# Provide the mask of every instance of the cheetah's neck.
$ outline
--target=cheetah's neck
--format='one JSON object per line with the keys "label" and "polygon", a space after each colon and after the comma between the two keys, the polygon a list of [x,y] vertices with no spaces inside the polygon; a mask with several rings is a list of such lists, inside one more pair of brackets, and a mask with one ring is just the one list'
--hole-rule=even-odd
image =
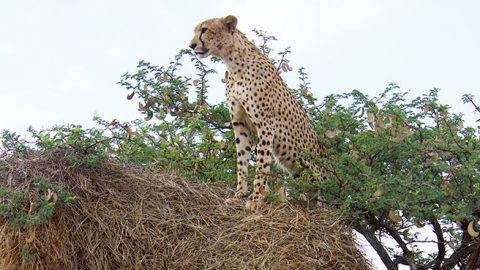
{"label": "cheetah's neck", "polygon": [[261,57],[265,57],[262,53],[244,34],[237,30],[234,34],[234,42],[225,48],[222,57],[226,65],[228,70],[231,72],[235,71],[237,73],[242,71],[243,67],[247,67],[254,59]]}

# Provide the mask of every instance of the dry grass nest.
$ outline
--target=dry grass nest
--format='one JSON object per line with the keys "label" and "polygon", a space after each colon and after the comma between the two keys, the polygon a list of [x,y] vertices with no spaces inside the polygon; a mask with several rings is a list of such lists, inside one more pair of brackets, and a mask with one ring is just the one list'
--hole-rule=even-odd
{"label": "dry grass nest", "polygon": [[[226,204],[224,199],[232,197],[232,193],[226,185],[198,183],[136,166],[125,166],[106,159],[93,168],[72,161],[70,152],[58,150],[0,159],[0,185],[4,190],[24,192],[30,200],[37,198],[51,198],[52,194],[42,194],[35,188],[34,177],[42,177],[50,180],[52,184],[60,185],[63,191],[75,196],[75,200],[55,209],[54,214],[43,223],[22,229],[13,229],[8,217],[0,217],[0,269],[239,269],[367,269],[371,268],[358,249],[350,228],[331,210],[308,210],[304,207],[287,203],[268,203],[255,213],[245,211],[241,201]],[[25,210],[30,214],[36,210],[25,204]],[[9,203],[9,199],[0,198],[2,205]]]}

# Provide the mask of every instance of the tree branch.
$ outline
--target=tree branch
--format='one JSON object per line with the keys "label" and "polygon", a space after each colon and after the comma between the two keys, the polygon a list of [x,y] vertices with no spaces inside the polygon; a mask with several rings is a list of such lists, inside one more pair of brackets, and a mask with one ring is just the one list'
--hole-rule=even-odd
{"label": "tree branch", "polygon": [[477,246],[471,256],[470,254],[470,259],[468,260],[467,267],[465,267],[465,270],[472,270],[477,269],[479,268],[474,268],[478,266],[478,260],[480,256],[480,244],[478,243],[475,245]]}
{"label": "tree branch", "polygon": [[[402,250],[403,252],[402,258],[405,260],[412,270],[416,270],[417,266],[415,262],[415,259],[413,254],[409,249],[407,245],[400,236],[395,229],[391,227],[384,223],[380,225],[388,232],[389,235],[395,240]],[[398,263],[402,261],[403,260],[394,260]]]}
{"label": "tree branch", "polygon": [[477,105],[469,95],[465,95],[467,101],[471,103],[474,107],[477,112],[480,112],[480,107],[478,106]]}
{"label": "tree branch", "polygon": [[461,246],[447,259],[444,262],[440,270],[448,270],[452,269],[463,259],[468,256],[468,254],[472,253],[479,245],[479,243],[473,244],[469,244],[469,242],[463,242]]}
{"label": "tree branch", "polygon": [[433,217],[429,219],[429,220],[432,225],[434,229],[434,234],[435,232],[438,241],[437,243],[438,253],[434,261],[434,266],[433,264],[432,270],[436,270],[441,268],[440,267],[444,259],[446,252],[445,246],[444,242],[445,242],[442,231],[442,229],[436,218]]}
{"label": "tree branch", "polygon": [[392,260],[382,244],[376,237],[373,231],[365,227],[355,224],[353,228],[359,233],[362,234],[374,249],[377,253],[384,264],[388,270],[398,270],[398,267]]}
{"label": "tree branch", "polygon": [[480,244],[477,243],[476,246],[477,246],[475,250],[472,255],[471,255],[466,267],[465,270],[474,270],[478,265],[480,254]]}

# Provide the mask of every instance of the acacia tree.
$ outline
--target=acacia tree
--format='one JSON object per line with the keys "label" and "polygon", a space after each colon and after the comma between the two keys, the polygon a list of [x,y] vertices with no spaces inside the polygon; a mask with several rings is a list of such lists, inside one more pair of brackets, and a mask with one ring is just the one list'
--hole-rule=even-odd
{"label": "acacia tree", "polygon": [[[298,86],[290,89],[305,109],[318,130],[319,138],[325,146],[328,158],[316,160],[330,172],[327,180],[322,182],[310,181],[309,172],[294,180],[274,168],[271,186],[285,186],[293,198],[314,202],[321,194],[325,204],[339,211],[358,233],[362,234],[377,252],[387,269],[398,269],[400,264],[407,265],[412,269],[475,269],[479,267],[480,240],[477,228],[480,217],[480,156],[479,127],[465,127],[461,115],[451,113],[449,107],[438,102],[438,88],[416,99],[407,100],[407,96],[396,84],[391,84],[377,97],[368,97],[356,89],[346,94],[328,96],[322,101],[316,100],[312,93],[305,68],[299,68],[298,73]],[[220,80],[212,66],[221,61],[215,58],[208,65],[199,61],[189,50],[182,50],[168,66],[156,66],[144,61],[139,62],[136,73],[124,73],[119,84],[128,91],[127,99],[139,101],[138,109],[146,118],[124,123],[116,119],[108,121],[95,117],[98,127],[86,129],[76,125],[59,126],[39,131],[29,129],[34,142],[29,144],[14,133],[3,131],[0,158],[17,153],[60,147],[74,149],[80,161],[94,166],[99,159],[109,156],[125,162],[135,162],[205,181],[226,181],[235,184],[235,152],[228,110],[224,102],[212,105],[208,98],[211,80]],[[271,58],[280,73],[291,71],[288,60],[290,47],[275,54],[270,44],[276,38],[254,29],[260,49]],[[464,95],[463,99],[476,113],[480,111],[472,95]],[[434,244],[436,250],[429,255],[422,249],[425,243]],[[191,74],[181,67],[186,64],[195,66],[196,74]],[[385,242],[388,238],[396,244],[393,248]],[[426,231],[433,232],[432,237],[424,238]]]}
{"label": "acacia tree", "polygon": [[[438,89],[433,89],[427,94],[409,101],[396,84],[391,84],[377,97],[371,98],[356,90],[347,94],[327,96],[321,103],[313,97],[305,70],[299,68],[299,86],[290,90],[302,104],[316,126],[323,144],[327,146],[328,158],[316,160],[329,170],[331,176],[325,182],[311,182],[309,175],[295,179],[276,177],[278,185],[286,185],[291,196],[312,199],[322,194],[326,203],[341,211],[346,219],[350,221],[354,229],[365,237],[379,255],[387,269],[397,269],[400,264],[408,265],[412,269],[473,269],[478,266],[479,245],[477,228],[479,219],[480,177],[480,145],[478,137],[479,128],[464,127],[462,116],[450,113],[449,107],[438,102]],[[149,117],[156,114],[162,115],[169,106],[172,117],[177,117],[178,112],[201,115],[202,124],[220,132],[213,135],[231,149],[229,126],[222,124],[229,119],[224,104],[211,105],[206,102],[208,76],[215,73],[187,51],[182,51],[174,63],[185,56],[189,57],[199,72],[196,78],[182,77],[175,74],[176,69],[160,70],[142,62],[136,77],[125,73],[121,83],[134,94],[138,94],[146,105],[139,108]],[[188,107],[172,101],[181,96],[171,91],[181,77],[180,87],[195,87],[198,99]],[[287,48],[271,59],[281,72],[291,70],[287,58],[291,49]],[[253,30],[260,39],[260,47],[265,54],[272,56],[273,50],[268,43],[276,38],[266,35],[265,31]],[[437,250],[429,255],[422,249],[422,243],[434,243]],[[464,95],[463,100],[479,112],[472,95]],[[433,231],[434,239],[424,239],[421,231]],[[388,238],[396,242],[396,248],[391,248],[383,242]],[[160,85],[155,85],[159,75],[170,80],[160,80]],[[151,99],[159,97],[158,104],[152,104]],[[219,122],[218,114],[224,116]]]}
{"label": "acacia tree", "polygon": [[[477,269],[480,249],[476,227],[479,217],[480,179],[480,146],[477,128],[464,127],[461,116],[449,113],[449,107],[438,103],[438,89],[433,89],[428,94],[410,101],[405,101],[405,93],[399,93],[397,86],[392,84],[379,97],[369,98],[356,90],[347,95],[327,97],[323,110],[319,112],[316,120],[329,156],[327,160],[319,160],[333,175],[324,183],[306,184],[305,188],[315,195],[319,192],[325,194],[326,202],[337,206],[352,223],[355,230],[363,235],[377,252],[388,269],[397,269],[399,264],[406,264],[412,269],[451,269],[457,266],[462,269]],[[420,248],[424,242],[436,243],[436,252],[428,254]],[[398,247],[394,251],[383,244],[385,238],[392,238]],[[420,231],[433,231],[435,239],[424,239]],[[471,96],[467,95],[463,98],[478,110]],[[347,106],[339,104],[341,98],[347,98],[352,102]]]}

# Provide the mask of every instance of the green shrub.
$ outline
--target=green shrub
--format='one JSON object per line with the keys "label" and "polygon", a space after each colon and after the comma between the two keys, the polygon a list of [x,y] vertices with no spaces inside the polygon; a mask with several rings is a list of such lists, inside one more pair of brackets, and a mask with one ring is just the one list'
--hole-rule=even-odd
{"label": "green shrub", "polygon": [[0,217],[8,219],[10,223],[15,230],[27,230],[35,225],[42,224],[50,218],[58,208],[73,201],[76,198],[67,193],[63,192],[61,186],[51,184],[49,180],[40,176],[33,177],[33,191],[25,190],[10,190],[6,187],[0,186],[0,201],[2,202],[0,205]]}

